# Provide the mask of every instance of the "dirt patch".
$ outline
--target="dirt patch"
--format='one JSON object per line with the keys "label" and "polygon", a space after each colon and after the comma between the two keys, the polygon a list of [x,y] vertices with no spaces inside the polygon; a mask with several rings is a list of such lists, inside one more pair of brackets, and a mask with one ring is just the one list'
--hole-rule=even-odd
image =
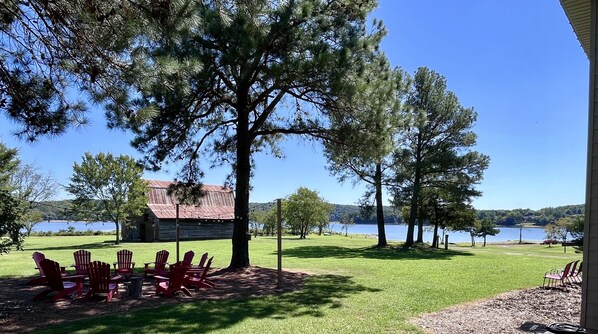
{"label": "dirt patch", "polygon": [[154,280],[149,278],[143,280],[143,290],[141,298],[129,297],[126,283],[119,285],[119,294],[110,303],[104,303],[105,298],[96,297],[86,300],[82,298],[70,297],[54,303],[48,298],[38,302],[32,300],[38,293],[44,290],[46,286],[30,286],[26,284],[29,279],[4,279],[0,281],[2,285],[0,292],[0,327],[2,333],[20,333],[59,323],[91,317],[136,311],[140,309],[203,300],[215,300],[251,297],[294,291],[300,289],[308,275],[300,272],[283,272],[284,288],[277,289],[277,271],[273,269],[257,267],[251,267],[243,270],[233,271],[221,270],[213,272],[209,277],[216,285],[213,289],[191,290],[192,298],[180,293],[173,298],[166,298],[155,295]]}
{"label": "dirt patch", "polygon": [[503,334],[533,332],[543,333],[542,327],[538,326],[532,331],[534,325],[547,325],[558,322],[567,322],[579,325],[581,308],[581,288],[577,285],[572,285],[567,290],[534,288],[505,293],[491,299],[456,306],[434,313],[429,313],[411,321],[422,328],[427,333],[499,333]]}

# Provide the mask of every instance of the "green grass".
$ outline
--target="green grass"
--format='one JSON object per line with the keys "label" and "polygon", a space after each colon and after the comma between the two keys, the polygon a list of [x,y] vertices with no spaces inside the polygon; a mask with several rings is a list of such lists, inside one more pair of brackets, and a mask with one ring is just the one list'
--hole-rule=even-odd
{"label": "green grass", "polygon": [[[551,268],[562,267],[568,261],[582,257],[571,249],[565,255],[561,246],[526,245],[471,247],[452,245],[450,250],[417,249],[405,251],[398,248],[373,249],[373,238],[350,238],[339,236],[324,237],[310,236],[306,241],[288,237],[283,240],[284,254],[283,267],[308,272],[311,276],[302,290],[293,293],[241,300],[217,301],[205,301],[137,311],[124,315],[87,319],[49,328],[40,332],[103,333],[148,333],[161,332],[200,333],[208,332],[231,333],[259,333],[263,332],[284,333],[419,333],[418,329],[408,323],[408,319],[423,313],[432,312],[457,304],[488,297],[507,291],[541,285],[543,274]],[[27,238],[25,253],[15,251],[1,257],[0,277],[35,275],[31,253],[36,250],[63,264],[72,264],[72,252],[81,248],[91,250],[93,259],[109,262],[114,261],[116,250],[123,248],[131,249],[140,268],[143,262],[152,261],[157,250],[166,249],[175,257],[175,243],[130,243],[113,246],[109,237],[49,237]],[[208,251],[215,256],[215,267],[226,267],[230,258],[231,240],[181,242],[181,255],[190,248],[197,253]],[[276,243],[274,238],[257,237],[250,242],[251,264],[266,267],[276,267]]]}

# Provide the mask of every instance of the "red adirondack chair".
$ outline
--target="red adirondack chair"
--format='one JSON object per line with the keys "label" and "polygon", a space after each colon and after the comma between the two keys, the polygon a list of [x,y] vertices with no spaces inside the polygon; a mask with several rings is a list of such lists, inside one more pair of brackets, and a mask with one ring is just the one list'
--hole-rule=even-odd
{"label": "red adirondack chair", "polygon": [[[40,284],[48,282],[47,281],[47,279],[40,264],[43,259],[45,259],[45,255],[42,253],[38,252],[34,252],[32,256],[36,266],[37,267],[34,268],[39,270],[40,276],[32,279],[27,283],[30,285],[36,285]],[[65,269],[65,267],[60,267],[62,277],[67,275]]]}
{"label": "red adirondack chair", "polygon": [[96,293],[106,293],[107,295],[106,302],[110,301],[114,295],[118,295],[118,281],[122,279],[120,276],[111,277],[110,264],[99,261],[93,261],[88,265],[89,283],[90,289],[84,298],[88,299]]}
{"label": "red adirondack chair", "polygon": [[195,253],[194,252],[190,250],[191,251],[187,251],[184,255],[184,257],[182,261],[188,265],[189,266],[191,266],[193,258]]}
{"label": "red adirondack chair", "polygon": [[87,276],[88,274],[88,267],[91,262],[91,254],[89,251],[85,250],[78,250],[73,253],[75,262],[75,264],[71,266],[74,267],[77,275],[82,275]]}
{"label": "red adirondack chair", "polygon": [[132,262],[132,255],[133,255],[132,251],[123,249],[117,252],[117,262],[113,263],[115,275],[124,275],[129,276],[133,274],[133,270],[136,262]]}
{"label": "red adirondack chair", "polygon": [[183,285],[184,281],[185,275],[189,267],[188,265],[181,261],[180,261],[170,267],[170,272],[169,277],[166,277],[157,275],[155,276],[156,282],[156,295],[162,294],[167,297],[172,297],[176,292],[181,291],[187,296],[191,296],[190,291]]}
{"label": "red adirondack chair", "polygon": [[200,288],[212,288],[215,286],[213,282],[207,279],[207,274],[211,266],[213,259],[211,256],[204,268],[198,269],[191,269],[187,271],[187,275],[184,282],[185,286]]}
{"label": "red adirondack chair", "polygon": [[[84,275],[79,275],[67,276],[63,278],[60,271],[60,267],[58,263],[48,259],[43,259],[40,263],[42,269],[47,279],[49,286],[49,288],[41,292],[36,296],[35,295],[34,300],[39,301],[52,292],[58,292],[52,297],[52,301],[55,302],[59,299],[67,296],[76,291],[79,297],[82,295],[83,283]],[[64,281],[67,279],[71,280],[73,281]]]}
{"label": "red adirondack chair", "polygon": [[582,281],[582,272],[583,262],[580,262],[579,265],[578,269],[573,271],[571,276],[572,276],[573,279],[575,279],[576,283],[581,283]]}
{"label": "red adirondack chair", "polygon": [[[566,288],[565,282],[568,278],[572,267],[575,262],[571,262],[566,264],[565,268],[562,270],[552,270],[544,275],[544,279],[542,287],[544,288],[551,287],[551,285],[556,288],[556,281],[560,281],[562,286]],[[545,283],[548,281],[548,284]]]}
{"label": "red adirondack chair", "polygon": [[[145,274],[145,278],[149,274],[156,276],[157,275],[165,275],[165,267],[167,263],[169,252],[165,250],[161,250],[156,253],[156,258],[154,262],[145,263],[145,268],[144,270]],[[150,268],[149,265],[153,263],[154,264],[154,268]]]}
{"label": "red adirondack chair", "polygon": [[205,252],[201,257],[199,262],[197,266],[191,266],[190,270],[197,269],[201,269],[204,267],[208,257],[208,252]]}

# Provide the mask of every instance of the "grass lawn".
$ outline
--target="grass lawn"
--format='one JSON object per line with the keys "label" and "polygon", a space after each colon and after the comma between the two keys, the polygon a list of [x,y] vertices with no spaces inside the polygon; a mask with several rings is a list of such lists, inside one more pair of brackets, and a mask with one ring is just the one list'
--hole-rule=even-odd
{"label": "grass lawn", "polygon": [[[420,314],[439,310],[452,305],[488,297],[511,290],[539,286],[544,273],[552,268],[563,267],[566,262],[582,257],[570,248],[565,255],[561,246],[529,245],[489,245],[484,248],[452,245],[450,250],[401,250],[396,248],[374,249],[375,239],[338,236],[310,236],[304,241],[289,236],[283,240],[284,268],[308,272],[311,276],[302,290],[292,293],[249,299],[221,301],[202,301],[160,308],[140,310],[126,315],[87,319],[50,328],[41,332],[72,333],[143,333],[166,332],[193,333],[215,332],[224,333],[419,333],[418,329],[408,323],[408,319]],[[36,275],[31,254],[37,250],[64,265],[72,264],[74,250],[85,249],[92,251],[92,259],[113,263],[118,249],[125,248],[132,250],[138,267],[142,269],[144,262],[152,261],[157,250],[165,249],[171,252],[171,263],[175,258],[175,243],[129,243],[113,246],[109,235],[84,237],[32,237],[27,239],[24,252],[15,251],[1,257],[0,278]],[[231,240],[181,242],[181,254],[190,249],[199,254],[207,250],[214,256],[214,267],[226,267],[230,259]],[[259,237],[250,241],[250,253],[252,265],[275,268],[276,264],[276,242],[275,238]]]}

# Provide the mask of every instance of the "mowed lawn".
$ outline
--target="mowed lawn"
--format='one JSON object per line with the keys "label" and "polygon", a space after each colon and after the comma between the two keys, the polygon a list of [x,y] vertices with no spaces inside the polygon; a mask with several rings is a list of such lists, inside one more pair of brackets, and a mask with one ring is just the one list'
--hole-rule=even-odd
{"label": "mowed lawn", "polygon": [[[450,249],[402,250],[398,248],[377,249],[372,247],[377,241],[373,238],[310,235],[305,241],[290,236],[283,239],[283,268],[306,272],[311,275],[302,290],[296,292],[249,299],[221,301],[202,301],[152,309],[144,309],[124,315],[85,319],[51,328],[41,332],[72,333],[203,333],[207,332],[230,333],[420,333],[418,329],[407,320],[422,313],[437,311],[452,305],[489,297],[507,291],[541,285],[543,274],[550,269],[562,267],[569,261],[582,258],[570,248],[565,255],[561,246],[525,245],[474,247],[451,245]],[[14,251],[7,255],[0,256],[0,278],[36,275],[31,254],[37,250],[64,265],[72,264],[74,250],[85,249],[92,251],[92,259],[113,263],[117,249],[132,249],[137,267],[142,269],[144,262],[152,261],[157,250],[165,249],[171,252],[171,261],[175,260],[175,243],[127,243],[115,246],[109,236],[90,236],[86,237],[32,237],[27,239],[24,252]],[[214,267],[226,267],[230,260],[231,240],[187,241],[180,244],[181,255],[188,250],[194,250],[198,254],[207,251],[214,256]],[[276,238],[258,237],[250,241],[251,265],[274,268],[276,264]]]}

